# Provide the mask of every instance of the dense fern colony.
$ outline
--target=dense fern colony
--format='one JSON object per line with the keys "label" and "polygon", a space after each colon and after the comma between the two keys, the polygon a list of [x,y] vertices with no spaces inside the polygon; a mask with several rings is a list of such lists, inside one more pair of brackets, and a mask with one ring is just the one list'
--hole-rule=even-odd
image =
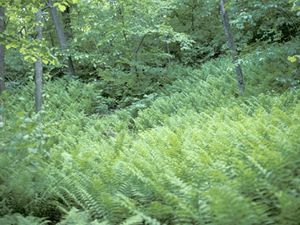
{"label": "dense fern colony", "polygon": [[185,69],[186,75],[167,86],[157,95],[152,95],[110,115],[98,116],[94,114],[97,84],[84,84],[77,81],[56,80],[46,84],[46,110],[40,115],[31,115],[29,86],[13,93],[8,91],[2,99],[3,108],[0,132],[0,216],[0,224],[58,224],[62,225],[157,224],[181,225],[185,224],[238,225],[298,225],[300,220],[300,137],[299,64],[287,62],[287,56],[295,53],[287,51],[296,48],[297,40],[281,46],[277,45],[262,49],[257,49],[251,54],[242,57],[247,83],[247,91],[243,97],[236,97],[231,61],[227,57],[210,61],[198,69]]}

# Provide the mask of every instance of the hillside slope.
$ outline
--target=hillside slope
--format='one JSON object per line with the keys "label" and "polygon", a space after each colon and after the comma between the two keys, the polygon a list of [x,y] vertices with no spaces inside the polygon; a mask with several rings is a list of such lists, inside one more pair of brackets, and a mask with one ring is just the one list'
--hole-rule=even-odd
{"label": "hillside slope", "polygon": [[0,128],[0,216],[0,224],[41,224],[44,217],[60,225],[95,224],[187,224],[240,225],[269,224],[298,225],[300,220],[300,138],[299,63],[289,63],[287,56],[295,53],[289,51],[298,41],[282,45],[271,46],[265,49],[256,49],[253,53],[243,56],[243,66],[246,77],[247,91],[243,97],[237,97],[230,59],[226,57],[210,61],[197,70],[188,70],[189,75],[169,86],[157,97],[140,101],[128,108],[107,116],[87,115],[87,109],[93,106],[95,86],[73,81],[66,86],[65,81],[54,81],[46,85],[46,111],[40,116],[30,114],[30,90],[25,88],[15,93],[7,93],[3,99],[5,124]]}

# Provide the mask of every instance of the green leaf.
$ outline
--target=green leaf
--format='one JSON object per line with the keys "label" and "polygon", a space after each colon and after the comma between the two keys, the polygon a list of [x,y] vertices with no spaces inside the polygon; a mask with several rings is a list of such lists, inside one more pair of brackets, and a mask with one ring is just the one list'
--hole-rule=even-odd
{"label": "green leaf", "polygon": [[66,6],[62,4],[58,3],[54,3],[54,7],[56,7],[62,12],[64,12],[66,10]]}
{"label": "green leaf", "polygon": [[293,63],[295,63],[297,61],[297,57],[295,56],[288,56],[288,60]]}

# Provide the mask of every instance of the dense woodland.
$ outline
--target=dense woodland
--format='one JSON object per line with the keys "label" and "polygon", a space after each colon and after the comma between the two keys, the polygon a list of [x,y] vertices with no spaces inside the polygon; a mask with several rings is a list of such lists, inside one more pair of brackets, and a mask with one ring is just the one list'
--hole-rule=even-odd
{"label": "dense woodland", "polygon": [[300,225],[300,0],[4,0],[0,0],[0,225],[7,225],[164,225]]}

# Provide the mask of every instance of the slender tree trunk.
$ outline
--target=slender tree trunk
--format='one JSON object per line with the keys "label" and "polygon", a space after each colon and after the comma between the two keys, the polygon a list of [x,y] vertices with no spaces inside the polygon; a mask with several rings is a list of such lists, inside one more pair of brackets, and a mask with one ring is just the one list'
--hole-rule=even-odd
{"label": "slender tree trunk", "polygon": [[[35,61],[35,106],[36,112],[38,112],[42,110],[42,81],[43,69],[43,65],[41,57],[40,56],[37,59],[36,63]],[[36,27],[37,35],[37,39],[40,43],[42,40],[42,11],[40,8],[36,15],[36,20],[37,24]]]}
{"label": "slender tree trunk", "polygon": [[191,29],[193,33],[195,30],[195,24],[194,11],[196,7],[196,5],[194,1],[192,3],[191,20]]}
{"label": "slender tree trunk", "polygon": [[[136,50],[135,51],[134,56],[135,54],[135,63],[137,64],[138,59],[138,55],[140,50],[142,47],[144,41],[146,37],[146,34],[145,34],[140,41],[138,46]],[[138,69],[136,64],[134,67],[134,69],[138,77]]]}
{"label": "slender tree trunk", "polygon": [[[4,45],[0,43],[0,94],[4,91],[5,87],[5,47]],[[0,7],[0,33],[3,33],[5,30],[5,20],[4,22],[5,16],[5,8],[1,6]]]}
{"label": "slender tree trunk", "polygon": [[240,94],[241,95],[243,95],[245,89],[244,78],[241,66],[238,60],[238,56],[236,47],[234,41],[233,35],[231,31],[229,20],[227,13],[225,9],[225,0],[220,0],[220,8],[223,25],[227,39],[228,45],[231,51],[233,59],[233,63],[235,64],[236,76],[237,81]]}
{"label": "slender tree trunk", "polygon": [[170,45],[168,41],[166,44],[166,45],[168,56],[168,66],[171,62],[171,60],[169,56],[170,56]]}
{"label": "slender tree trunk", "polygon": [[122,25],[122,31],[124,39],[124,40],[126,43],[127,45],[127,40],[128,40],[126,31],[125,30],[126,25],[125,23],[124,12],[124,8],[123,4],[120,4],[120,5],[117,10],[118,10],[118,14],[119,14]]}
{"label": "slender tree trunk", "polygon": [[[63,51],[66,51],[67,49],[67,41],[63,28],[62,24],[59,18],[57,8],[53,6],[52,1],[53,0],[49,0],[49,6],[51,7],[50,12],[51,10],[51,15],[56,31],[59,42],[61,47]],[[68,67],[70,75],[75,75],[75,71],[73,61],[71,56],[69,55],[65,58],[67,58]]]}

